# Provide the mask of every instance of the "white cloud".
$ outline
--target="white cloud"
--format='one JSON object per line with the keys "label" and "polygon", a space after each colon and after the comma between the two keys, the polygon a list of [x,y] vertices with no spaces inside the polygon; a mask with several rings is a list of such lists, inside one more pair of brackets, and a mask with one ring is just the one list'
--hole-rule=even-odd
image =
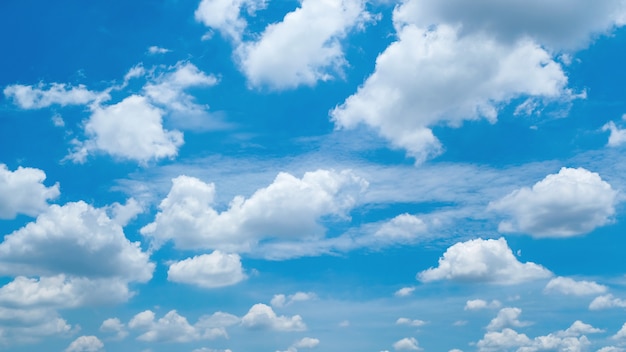
{"label": "white cloud", "polygon": [[415,327],[419,327],[424,325],[428,323],[422,320],[416,320],[418,319],[413,320],[408,318],[398,318],[396,321],[396,325],[405,325]]}
{"label": "white cloud", "polygon": [[124,324],[117,318],[110,318],[103,321],[99,329],[102,332],[107,333],[111,333],[115,334],[115,339],[121,340],[128,336],[128,332]]}
{"label": "white cloud", "polygon": [[70,344],[68,348],[66,348],[65,352],[98,352],[103,350],[104,344],[95,336],[80,336]]}
{"label": "white cloud", "polygon": [[601,296],[597,297],[590,303],[589,308],[591,310],[597,310],[613,308],[617,307],[620,308],[626,308],[626,300],[620,299],[621,298],[616,298],[611,294]]}
{"label": "white cloud", "polygon": [[598,227],[609,223],[615,212],[615,205],[617,201],[617,192],[596,173],[591,172],[583,168],[561,168],[558,174],[550,174],[530,188],[526,187],[516,190],[499,200],[490,203],[488,209],[511,215],[511,220],[501,222],[498,228],[499,232],[518,232],[527,233],[536,237],[566,237],[589,233]]}
{"label": "white cloud", "polygon": [[72,327],[53,310],[45,308],[34,308],[30,309],[18,308],[6,308],[0,306],[0,323],[2,326],[0,336],[0,344],[5,345],[12,345],[22,343],[34,343],[46,337],[55,336],[60,336],[67,337],[78,330],[78,326]]}
{"label": "white cloud", "polygon": [[242,70],[252,86],[268,86],[275,89],[295,88],[300,85],[314,85],[318,80],[326,81],[341,73],[342,69],[347,63],[344,57],[341,41],[349,33],[371,19],[371,15],[365,10],[365,0],[302,0],[299,8],[285,15],[283,21],[269,25],[256,42],[245,42],[238,46],[235,52]]}
{"label": "white cloud", "polygon": [[348,211],[356,204],[356,198],[368,184],[350,171],[339,172],[324,170],[305,173],[300,179],[286,173],[280,173],[269,187],[259,189],[249,198],[238,196],[231,201],[228,209],[220,213],[214,208],[215,186],[192,177],[180,176],[172,180],[173,185],[168,195],[161,203],[154,222],[140,229],[142,234],[153,239],[156,247],[168,240],[173,240],[177,248],[198,248],[217,249],[229,252],[251,251],[256,244],[263,239],[290,240],[316,239],[324,236],[325,229],[318,221],[323,217],[346,218]]}
{"label": "white cloud", "polygon": [[579,336],[585,334],[591,334],[600,333],[604,332],[604,330],[596,328],[589,324],[587,324],[577,319],[567,330],[557,332],[556,335],[560,337],[564,337]]}
{"label": "white cloud", "polygon": [[265,8],[267,0],[202,0],[195,12],[195,19],[201,22],[208,27],[219,30],[221,34],[227,38],[236,42],[240,41],[243,33],[246,28],[247,24],[246,20],[240,16],[243,8],[246,8],[249,15],[253,15],[257,10]]}
{"label": "white cloud", "polygon": [[148,49],[148,53],[152,55],[160,54],[164,54],[169,52],[172,50],[169,50],[169,49],[156,46],[150,46]]}
{"label": "white cloud", "polygon": [[216,250],[213,253],[196,256],[171,264],[168,271],[168,280],[170,281],[195,285],[206,288],[215,288],[233,285],[245,279],[247,279],[243,269],[239,255],[235,254],[226,254]]}
{"label": "white cloud", "polygon": [[550,277],[552,273],[541,266],[531,262],[521,263],[515,258],[504,237],[497,240],[492,239],[488,240],[478,239],[458,243],[448,248],[444,254],[439,260],[439,266],[418,273],[418,279],[424,282],[440,280],[450,280],[476,282],[487,282],[506,285]]}
{"label": "white cloud", "polygon": [[424,221],[418,217],[406,213],[397,216],[382,225],[374,234],[375,237],[384,238],[397,242],[409,242],[421,235],[423,235],[427,232],[428,227]]}
{"label": "white cloud", "polygon": [[528,322],[523,322],[518,319],[522,312],[522,310],[518,308],[506,307],[508,308],[502,308],[498,313],[496,317],[491,320],[487,327],[487,330],[490,331],[500,330],[506,327],[523,327],[531,324]]}
{"label": "white cloud", "polygon": [[546,292],[555,292],[567,295],[573,295],[580,296],[605,293],[609,288],[592,281],[577,281],[570,278],[562,277],[556,277],[549,281],[544,290]]}
{"label": "white cloud", "polygon": [[403,287],[395,292],[394,295],[397,297],[406,297],[410,295],[415,291],[415,287]]}
{"label": "white cloud", "polygon": [[408,25],[397,25],[398,40],[390,45],[377,59],[375,71],[356,92],[331,112],[332,118],[338,128],[354,128],[360,124],[368,125],[392,143],[393,147],[404,149],[418,162],[442,153],[442,146],[430,128],[443,123],[458,127],[464,120],[486,119],[495,123],[500,108],[515,98],[525,96],[551,100],[573,100],[572,92],[566,89],[567,79],[561,67],[546,50],[533,41],[526,39],[511,43],[502,43],[483,32],[463,33],[457,25],[441,24],[435,27]]}
{"label": "white cloud", "polygon": [[256,304],[250,308],[250,309],[246,315],[241,318],[241,323],[244,327],[258,329],[270,329],[278,331],[302,331],[306,330],[306,326],[299,314],[291,317],[283,316],[277,316],[270,306],[263,304]]}
{"label": "white cloud", "polygon": [[626,339],[626,323],[624,323],[620,330],[614,335],[610,338],[615,339]]}
{"label": "white cloud", "polygon": [[498,308],[502,305],[499,301],[495,300],[493,300],[490,302],[480,299],[476,299],[474,300],[468,300],[465,305],[464,310],[477,310],[489,308]]}
{"label": "white cloud", "polygon": [[127,325],[130,329],[146,331],[136,339],[143,341],[150,342],[172,342],[185,343],[193,341],[212,339],[220,337],[228,337],[225,327],[232,325],[234,322],[230,319],[223,319],[223,316],[234,317],[223,313],[217,313],[212,316],[202,316],[195,325],[190,325],[186,318],[180,315],[174,310],[170,311],[161,318],[155,321],[155,314],[149,309],[134,316]]}
{"label": "white cloud", "polygon": [[[626,142],[626,129],[622,129],[617,126],[614,121],[610,121],[602,127],[602,131],[610,131],[610,133],[607,145],[610,147],[617,147],[621,145]],[[621,118],[626,121],[626,114]]]}
{"label": "white cloud", "polygon": [[530,37],[555,51],[578,49],[585,47],[598,34],[608,33],[618,26],[622,26],[626,17],[626,11],[621,0],[601,0],[591,9],[585,0],[552,0],[548,2],[540,0],[514,0],[505,2],[482,0],[470,3],[460,0],[445,1],[429,0],[407,0],[394,12],[394,19],[400,23],[415,23],[423,27],[443,23],[461,24],[464,32],[484,31],[496,36],[500,41],[510,42],[526,37]]}
{"label": "white cloud", "polygon": [[124,205],[116,202],[109,206],[108,209],[110,211],[112,220],[120,226],[124,227],[132,220],[136,218],[136,216],[144,212],[143,206],[137,201],[133,198],[129,198]]}
{"label": "white cloud", "polygon": [[413,351],[422,350],[419,346],[418,341],[414,338],[412,337],[408,338],[409,337],[401,339],[393,344],[394,349],[400,351]]}
{"label": "white cloud", "polygon": [[48,208],[48,200],[54,199],[60,195],[59,184],[57,183],[47,188],[43,183],[46,178],[44,171],[38,169],[18,167],[15,171],[10,171],[5,164],[0,164],[0,194],[4,195],[0,199],[0,219],[10,219],[14,218],[19,214],[25,214],[31,216],[36,216]]}
{"label": "white cloud", "polygon": [[599,352],[622,352],[626,351],[626,349],[618,347],[612,346],[605,346],[607,347],[603,347],[596,351]]}
{"label": "white cloud", "polygon": [[320,341],[319,339],[307,337],[304,337],[293,345],[296,348],[313,348],[319,345]]}
{"label": "white cloud", "polygon": [[180,131],[174,130],[170,131],[163,128],[163,121],[164,111],[152,105],[145,97],[138,95],[131,95],[118,103],[104,107],[96,106],[92,107],[92,114],[85,124],[85,132],[89,139],[83,142],[77,142],[74,151],[67,157],[75,162],[84,162],[88,154],[99,151],[104,152],[116,158],[124,160],[132,160],[143,163],[164,158],[172,158],[176,156],[179,148],[183,143],[183,135]]}
{"label": "white cloud", "polygon": [[23,109],[38,109],[48,107],[52,105],[59,105],[63,106],[72,105],[85,105],[98,100],[106,100],[109,98],[107,93],[97,93],[89,90],[83,85],[74,86],[57,83],[53,83],[47,87],[42,83],[35,86],[20,85],[18,84],[8,86],[3,90],[4,94],[8,99],[12,99],[14,103]]}
{"label": "white cloud", "polygon": [[44,276],[61,274],[94,278],[117,278],[127,281],[147,282],[151,278],[155,265],[149,261],[149,255],[141,251],[138,243],[132,243],[125,237],[122,227],[109,218],[104,209],[97,209],[81,201],[62,205],[51,205],[46,212],[38,216],[35,221],[4,237],[4,241],[0,245],[0,272],[11,275],[37,275]]}
{"label": "white cloud", "polygon": [[274,307],[278,308],[282,307],[287,306],[295,302],[312,300],[318,297],[314,293],[310,292],[295,292],[297,293],[287,296],[283,294],[278,294],[274,295],[270,303]]}
{"label": "white cloud", "polygon": [[491,331],[486,333],[483,338],[476,344],[480,352],[503,351],[511,348],[530,344],[531,342],[527,335],[518,333],[512,329],[506,328],[500,332]]}

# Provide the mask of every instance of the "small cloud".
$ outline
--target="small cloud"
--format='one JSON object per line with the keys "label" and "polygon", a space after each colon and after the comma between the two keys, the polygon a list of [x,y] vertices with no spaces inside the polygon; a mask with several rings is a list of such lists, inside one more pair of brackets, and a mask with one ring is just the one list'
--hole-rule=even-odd
{"label": "small cloud", "polygon": [[152,55],[160,54],[164,54],[170,52],[171,52],[171,50],[164,48],[156,46],[152,46],[148,48],[148,53]]}
{"label": "small cloud", "polygon": [[397,297],[406,297],[410,295],[415,291],[415,287],[405,287],[396,291],[394,294]]}

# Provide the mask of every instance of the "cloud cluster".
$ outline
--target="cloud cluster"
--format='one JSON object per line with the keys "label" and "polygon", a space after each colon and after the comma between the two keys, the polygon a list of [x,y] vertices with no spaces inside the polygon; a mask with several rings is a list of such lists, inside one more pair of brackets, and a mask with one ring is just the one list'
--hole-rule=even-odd
{"label": "cloud cluster", "polygon": [[235,316],[225,313],[218,312],[210,316],[201,316],[195,324],[190,324],[185,317],[180,315],[174,310],[168,312],[162,318],[156,319],[155,313],[149,310],[137,314],[129,321],[128,326],[131,329],[143,332],[137,339],[142,341],[151,342],[171,342],[184,343],[193,341],[208,340],[214,339],[220,337],[229,337],[225,328],[235,324],[240,320]]}
{"label": "cloud cluster", "polygon": [[617,202],[617,192],[606,182],[602,180],[599,174],[591,172],[583,168],[567,168],[563,167],[557,174],[550,174],[530,188],[526,187],[516,190],[501,199],[489,204],[489,209],[509,215],[512,219],[501,222],[498,228],[500,232],[517,232],[526,233],[536,237],[568,237],[587,233],[610,222],[615,212],[615,206]]}
{"label": "cloud cluster", "polygon": [[47,209],[49,200],[57,198],[60,194],[58,182],[51,187],[46,187],[43,183],[46,178],[45,172],[40,169],[19,167],[14,171],[9,170],[5,164],[0,164],[0,192],[3,196],[0,199],[0,219],[10,219],[14,218],[19,214],[25,214],[31,216],[36,216]]}
{"label": "cloud cluster", "polygon": [[539,265],[531,262],[521,263],[515,258],[504,237],[496,240],[492,239],[487,240],[477,239],[455,244],[447,249],[443,256],[439,260],[439,267],[431,268],[421,272],[417,276],[420,281],[427,282],[442,280],[451,280],[465,282],[486,282],[505,285],[517,284],[532,280],[547,278],[553,275],[550,271]]}

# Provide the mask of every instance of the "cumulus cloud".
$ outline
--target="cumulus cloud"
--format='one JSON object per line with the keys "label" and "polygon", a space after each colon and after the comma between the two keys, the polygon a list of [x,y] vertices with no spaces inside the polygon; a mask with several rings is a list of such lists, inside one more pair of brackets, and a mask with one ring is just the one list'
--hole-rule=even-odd
{"label": "cumulus cloud", "polygon": [[318,81],[328,80],[341,73],[342,67],[346,65],[341,41],[349,33],[371,19],[371,15],[365,10],[365,0],[302,0],[299,8],[287,14],[282,21],[268,26],[255,42],[245,42],[238,46],[235,52],[242,70],[252,86],[268,86],[275,89],[295,88],[300,85],[313,85]]}
{"label": "cumulus cloud", "polygon": [[202,0],[195,12],[195,19],[208,27],[218,30],[225,37],[235,42],[239,42],[247,26],[247,22],[241,15],[242,9],[246,9],[248,14],[252,15],[258,10],[265,8],[267,0]]}
{"label": "cumulus cloud", "polygon": [[415,327],[419,327],[424,325],[428,323],[422,320],[405,318],[398,318],[396,321],[396,325],[405,325]]}
{"label": "cumulus cloud", "polygon": [[58,182],[51,187],[46,187],[43,183],[46,178],[45,172],[39,169],[19,167],[14,171],[9,170],[5,164],[0,164],[0,194],[4,195],[0,199],[0,219],[10,219],[14,218],[19,214],[25,214],[31,216],[36,216],[47,209],[49,200],[57,198],[60,194]]}
{"label": "cumulus cloud", "polygon": [[161,202],[154,222],[140,229],[143,235],[153,239],[154,246],[158,246],[167,240],[173,240],[177,248],[202,248],[223,250],[229,252],[251,251],[255,245],[264,239],[285,240],[298,240],[324,237],[324,228],[318,221],[323,217],[346,218],[348,211],[356,204],[356,198],[368,184],[350,171],[337,172],[326,170],[305,173],[301,179],[287,173],[280,173],[269,187],[259,189],[247,199],[239,195],[231,201],[227,210],[219,212],[214,208],[215,186],[192,177],[180,176],[172,180],[172,187],[166,198]]}
{"label": "cumulus cloud", "polygon": [[626,339],[626,323],[624,323],[620,330],[614,335],[610,338],[615,339]]}
{"label": "cumulus cloud", "polygon": [[530,344],[531,342],[527,335],[518,333],[510,328],[506,328],[499,332],[491,331],[486,333],[482,339],[475,344],[480,352],[492,352],[507,350],[511,348]]}
{"label": "cumulus cloud", "polygon": [[134,316],[128,324],[129,329],[144,331],[137,339],[142,341],[151,342],[172,342],[183,343],[202,340],[213,339],[220,337],[228,337],[225,328],[239,322],[238,318],[229,314],[218,312],[211,316],[204,316],[199,319],[196,324],[191,325],[184,316],[182,316],[174,310],[170,311],[161,318],[155,320],[155,313],[149,310],[147,310]]}
{"label": "cumulus cloud", "polygon": [[0,344],[5,345],[13,345],[19,343],[31,343],[36,342],[43,338],[53,336],[61,336],[66,337],[76,332],[80,328],[77,326],[73,327],[60,317],[57,312],[47,308],[8,308],[0,306],[0,323],[2,326],[2,332],[0,335]]}
{"label": "cumulus cloud", "polygon": [[613,308],[626,308],[626,300],[615,297],[611,294],[601,296],[597,297],[590,303],[589,308],[591,310],[597,310]]}
{"label": "cumulus cloud", "polygon": [[444,254],[439,260],[439,266],[420,272],[417,277],[424,282],[429,282],[439,280],[450,280],[470,282],[487,282],[506,285],[515,284],[528,281],[550,277],[552,273],[540,265],[531,262],[521,263],[515,258],[504,237],[497,240],[492,239],[488,240],[478,239],[458,243],[448,248]]}
{"label": "cumulus cloud", "polygon": [[401,339],[393,344],[394,349],[398,351],[417,351],[422,349],[419,346],[418,342],[415,338],[411,337]]}
{"label": "cumulus cloud", "polygon": [[[319,339],[307,337],[304,337],[293,344],[286,350],[281,352],[298,352],[299,349],[309,349],[317,347],[319,345],[320,341]],[[282,351],[278,351],[276,352],[280,352]]]}
{"label": "cumulus cloud", "polygon": [[397,216],[382,225],[374,234],[375,237],[384,238],[396,242],[409,242],[413,240],[417,237],[426,233],[428,228],[426,224],[423,220],[416,216],[405,213]]}
{"label": "cumulus cloud", "polygon": [[233,285],[247,278],[243,270],[239,255],[235,254],[226,254],[219,251],[214,251],[213,253],[196,256],[171,264],[168,271],[168,280],[170,281],[195,285],[206,288],[215,288]]}
{"label": "cumulus cloud", "polygon": [[395,292],[394,295],[397,297],[406,297],[410,295],[415,291],[415,287],[403,287]]}
{"label": "cumulus cloud", "polygon": [[557,277],[550,280],[543,291],[548,293],[555,292],[567,295],[572,295],[581,296],[605,293],[609,288],[592,281],[577,281],[570,278],[562,277]]}
{"label": "cumulus cloud", "polygon": [[[602,131],[610,131],[609,138],[607,144],[610,147],[617,147],[621,145],[626,142],[626,129],[622,129],[617,126],[614,121],[610,121],[602,127]],[[622,116],[622,120],[626,120],[626,114]]]}
{"label": "cumulus cloud", "polygon": [[270,329],[278,331],[302,331],[306,330],[306,326],[300,315],[295,315],[291,317],[283,316],[277,316],[271,307],[260,303],[251,307],[247,314],[242,317],[241,322],[242,326],[255,329]]}
{"label": "cumulus cloud", "polygon": [[84,85],[73,86],[59,83],[53,83],[48,86],[41,83],[34,86],[17,84],[8,86],[3,90],[4,94],[8,99],[12,99],[15,104],[23,109],[38,109],[56,105],[64,106],[71,105],[85,105],[98,100],[106,100],[109,98],[107,93],[99,93],[88,90]]}
{"label": "cumulus cloud", "polygon": [[295,302],[312,300],[318,297],[314,293],[310,292],[297,292],[294,294],[287,296],[283,294],[278,294],[274,295],[270,303],[274,307],[279,308],[290,305]]}
{"label": "cumulus cloud", "polygon": [[477,310],[489,308],[498,308],[501,306],[501,302],[494,300],[490,302],[480,299],[476,299],[472,300],[468,300],[465,305],[464,310]]}
{"label": "cumulus cloud", "polygon": [[523,327],[531,324],[528,322],[523,322],[518,319],[522,312],[522,310],[518,308],[511,307],[501,308],[496,317],[491,320],[486,329],[489,331],[499,330],[505,327]]}
{"label": "cumulus cloud", "polygon": [[529,234],[535,237],[568,237],[588,233],[598,227],[609,223],[615,212],[614,206],[617,202],[617,191],[613,190],[610,184],[602,180],[599,174],[591,172],[583,168],[561,168],[558,174],[550,174],[530,188],[526,187],[516,190],[499,200],[490,203],[488,209],[510,215],[512,220],[507,220],[500,223],[498,228],[500,232],[520,232]]}
{"label": "cumulus cloud", "polygon": [[128,331],[126,330],[126,326],[117,318],[110,318],[103,321],[101,325],[99,330],[104,333],[110,333],[115,334],[114,338],[118,340],[124,339],[128,335]]}
{"label": "cumulus cloud", "polygon": [[103,350],[104,346],[103,342],[99,340],[96,336],[80,336],[69,345],[65,350],[65,352],[98,352]]}

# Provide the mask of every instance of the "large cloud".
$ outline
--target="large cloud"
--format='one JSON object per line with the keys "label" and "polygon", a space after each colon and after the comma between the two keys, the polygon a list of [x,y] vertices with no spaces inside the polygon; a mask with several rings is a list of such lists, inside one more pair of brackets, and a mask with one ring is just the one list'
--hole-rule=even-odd
{"label": "large cloud", "polygon": [[153,238],[157,246],[168,240],[173,240],[178,248],[196,249],[200,248],[217,249],[230,252],[250,251],[256,243],[264,239],[286,240],[319,238],[324,236],[324,227],[318,223],[322,217],[346,217],[348,212],[355,204],[357,196],[368,183],[348,171],[339,172],[324,170],[305,173],[300,179],[286,173],[280,173],[269,187],[260,189],[247,199],[238,195],[232,200],[227,210],[219,213],[214,207],[215,187],[196,178],[185,176],[180,176],[172,180],[173,184],[169,193],[159,206],[160,211],[156,216],[155,221],[140,230],[143,235]]}
{"label": "large cloud", "polygon": [[174,310],[170,311],[161,318],[155,320],[155,313],[149,310],[136,314],[129,322],[128,327],[135,330],[144,331],[137,339],[142,341],[153,342],[174,342],[183,343],[202,340],[213,339],[220,337],[228,337],[225,328],[236,323],[238,318],[229,314],[221,313],[216,313],[211,316],[202,316],[195,324],[191,325],[184,316],[182,316]]}
{"label": "large cloud", "polygon": [[233,254],[226,254],[219,251],[214,251],[213,253],[201,255],[171,264],[168,271],[168,281],[191,284],[206,288],[214,288],[233,285],[247,278],[243,270],[239,255]]}
{"label": "large cloud", "polygon": [[14,171],[10,171],[5,164],[0,164],[0,192],[3,196],[0,199],[0,219],[10,219],[15,217],[19,214],[24,214],[32,216],[36,216],[47,209],[48,205],[47,201],[58,197],[60,193],[58,183],[47,188],[43,183],[46,178],[46,174],[41,170],[33,168],[27,168],[19,167]]}
{"label": "large cloud", "polygon": [[522,263],[515,258],[505,239],[501,238],[497,240],[492,239],[488,240],[478,239],[458,243],[448,248],[444,254],[439,260],[439,266],[418,273],[418,279],[424,282],[429,282],[439,280],[451,280],[467,282],[487,282],[506,285],[550,277],[552,273],[543,267],[532,262]]}
{"label": "large cloud", "polygon": [[365,10],[365,0],[302,0],[299,8],[287,14],[282,21],[268,26],[257,41],[243,43],[237,47],[235,54],[245,75],[252,86],[260,86],[267,85],[274,89],[294,88],[300,85],[313,85],[318,81],[331,79],[335,73],[340,73],[343,66],[347,64],[340,41],[351,31],[360,26],[372,16]]}
{"label": "large cloud", "polygon": [[568,237],[588,233],[600,226],[607,224],[615,212],[614,207],[617,201],[617,192],[597,174],[582,168],[562,168],[558,174],[551,174],[535,184],[532,188],[525,187],[514,191],[501,199],[489,204],[489,209],[510,215],[513,219],[499,223],[499,232],[520,232],[529,234],[536,237]]}

